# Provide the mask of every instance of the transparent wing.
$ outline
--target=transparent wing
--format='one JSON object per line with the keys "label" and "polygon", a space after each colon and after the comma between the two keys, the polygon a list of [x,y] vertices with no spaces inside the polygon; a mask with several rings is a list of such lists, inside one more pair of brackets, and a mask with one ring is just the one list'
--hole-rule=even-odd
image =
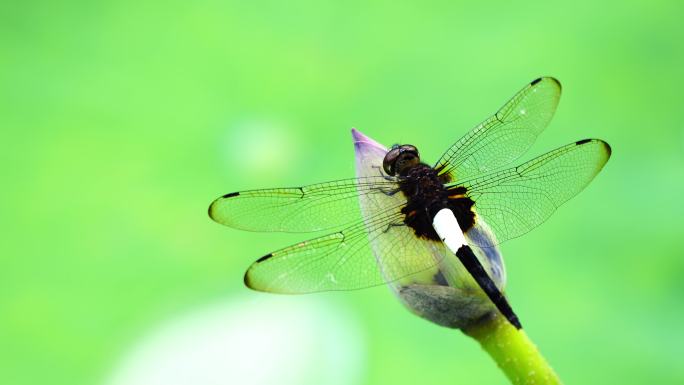
{"label": "transparent wing", "polygon": [[[599,172],[608,160],[611,154],[610,145],[598,139],[587,139],[558,148],[519,166],[460,183],[468,189],[467,194],[475,203],[474,207],[478,217],[482,218],[494,232],[497,244],[525,234],[546,220],[558,207],[581,191]],[[484,247],[492,246],[486,244],[477,246]]]}
{"label": "transparent wing", "polygon": [[361,215],[357,198],[361,195],[385,195],[397,190],[397,184],[389,177],[378,176],[347,179],[316,184],[302,187],[253,190],[227,194],[215,200],[209,208],[209,215],[214,221],[234,228],[251,231],[306,232],[328,230],[352,223],[360,219]]}
{"label": "transparent wing", "polygon": [[[412,230],[403,224],[404,215],[400,212],[407,202],[405,196],[398,192],[398,186],[393,178],[381,175],[383,157],[387,150],[376,142],[353,129],[358,178],[293,189],[262,190],[248,193],[244,203],[217,201],[213,217],[222,219],[231,226],[250,229],[286,231],[304,231],[317,230],[332,226],[338,226],[339,231],[293,245],[264,256],[251,265],[245,276],[245,285],[256,290],[281,293],[305,293],[322,291],[358,289],[392,282],[436,266],[444,255],[442,245],[416,238]],[[227,200],[238,197],[228,193]],[[348,222],[345,227],[339,225]],[[266,220],[259,219],[262,215]]]}
{"label": "transparent wing", "polygon": [[[264,256],[252,264],[245,275],[245,284],[252,289],[268,292],[294,294],[328,291],[360,289],[391,282],[435,266],[439,261],[439,244],[416,238],[411,229],[402,223],[401,206],[387,208],[383,215],[376,215],[372,218],[360,221],[340,231],[293,245]],[[382,260],[375,259],[370,243],[382,254]]]}
{"label": "transparent wing", "polygon": [[520,91],[495,114],[477,126],[450,147],[435,165],[436,169],[440,170],[440,174],[452,174],[452,180],[466,180],[481,174],[493,171],[508,164],[525,153],[534,142],[539,134],[543,131],[553,116],[561,94],[561,84],[555,79],[548,76],[534,80]]}

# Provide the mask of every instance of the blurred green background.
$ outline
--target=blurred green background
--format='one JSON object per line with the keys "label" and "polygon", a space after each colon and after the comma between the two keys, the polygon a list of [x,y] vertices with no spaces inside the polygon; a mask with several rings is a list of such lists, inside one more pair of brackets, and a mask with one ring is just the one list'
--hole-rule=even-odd
{"label": "blurred green background", "polygon": [[681,116],[684,75],[684,4],[680,1],[467,2],[265,1],[140,1],[96,2],[3,1],[0,7],[0,124],[2,128],[0,315],[0,381],[4,384],[154,384],[166,372],[180,383],[373,384],[506,384],[507,380],[478,345],[459,332],[435,326],[408,313],[386,288],[305,296],[270,296],[249,291],[242,284],[243,272],[255,258],[303,237],[239,232],[211,222],[205,211],[211,201],[223,193],[251,188],[295,185],[354,176],[351,126],[382,142],[417,144],[425,160],[434,161],[448,145],[495,110],[524,84],[541,75],[557,76],[565,88],[555,119],[527,157],[585,137],[599,137],[611,143],[614,156],[593,183],[536,231],[502,246],[509,274],[508,294],[527,331],[566,384],[684,383],[684,290],[684,126]]}

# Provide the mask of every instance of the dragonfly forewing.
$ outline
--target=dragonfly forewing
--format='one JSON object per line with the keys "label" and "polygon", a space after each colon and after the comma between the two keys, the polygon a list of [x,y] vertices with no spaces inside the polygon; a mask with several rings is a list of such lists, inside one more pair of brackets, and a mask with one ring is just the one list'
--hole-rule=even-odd
{"label": "dragonfly forewing", "polygon": [[554,115],[561,93],[560,83],[556,79],[549,77],[541,77],[528,84],[504,105],[493,115],[474,128],[451,146],[434,166],[443,174],[450,174],[453,181],[464,180],[493,171],[510,163],[525,153],[535,141],[538,136],[546,127]]}
{"label": "dragonfly forewing", "polygon": [[364,178],[352,178],[315,184],[301,187],[264,189],[230,193],[215,200],[209,208],[209,216],[217,222],[240,230],[270,232],[287,232],[296,233],[340,229],[352,224],[361,218],[360,211],[357,202],[358,196],[381,195],[396,188],[396,182],[377,176],[371,176]]}

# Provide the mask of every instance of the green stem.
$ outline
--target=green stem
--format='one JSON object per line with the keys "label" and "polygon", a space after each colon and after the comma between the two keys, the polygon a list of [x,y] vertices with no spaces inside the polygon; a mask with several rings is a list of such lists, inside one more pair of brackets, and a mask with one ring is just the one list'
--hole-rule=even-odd
{"label": "green stem", "polygon": [[522,329],[518,330],[497,313],[496,315],[487,317],[475,325],[463,330],[468,335],[476,339],[495,361],[504,372],[508,379],[514,384],[561,384],[560,379],[540,353],[537,348]]}

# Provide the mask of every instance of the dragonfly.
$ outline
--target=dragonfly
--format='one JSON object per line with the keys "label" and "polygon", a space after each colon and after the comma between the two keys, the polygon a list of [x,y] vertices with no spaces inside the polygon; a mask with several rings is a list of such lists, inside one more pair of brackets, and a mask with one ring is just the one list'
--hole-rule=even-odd
{"label": "dragonfly", "polygon": [[522,327],[516,314],[493,278],[494,272],[475,255],[474,248],[486,249],[529,232],[547,219],[558,207],[577,194],[599,173],[611,155],[611,146],[599,139],[581,139],[514,166],[510,165],[528,150],[553,117],[561,95],[561,84],[553,77],[540,77],[527,84],[495,113],[454,142],[433,165],[423,162],[416,146],[408,144],[395,145],[387,149],[352,128],[357,153],[357,177],[289,188],[274,188],[232,192],[217,198],[209,207],[209,217],[218,223],[237,229],[261,232],[318,233],[313,238],[269,253],[257,259],[248,269],[244,277],[245,286],[258,291],[290,294],[366,288],[398,281],[432,268],[448,255],[455,256],[501,314],[518,330]]}

